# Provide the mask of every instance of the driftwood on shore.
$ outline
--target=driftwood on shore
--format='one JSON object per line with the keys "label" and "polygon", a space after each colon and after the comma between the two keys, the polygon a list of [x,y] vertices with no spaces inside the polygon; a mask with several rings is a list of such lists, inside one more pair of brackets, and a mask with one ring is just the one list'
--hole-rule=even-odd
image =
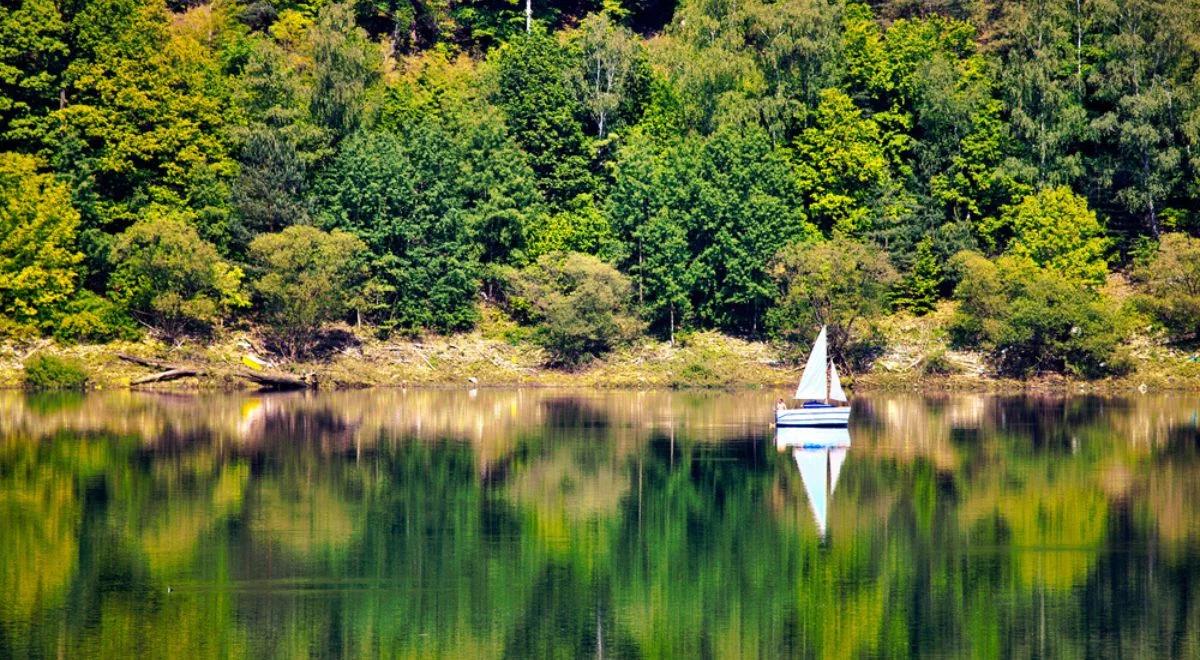
{"label": "driftwood on shore", "polygon": [[[141,366],[162,370],[156,373],[132,380],[130,385],[135,386],[153,383],[166,382],[187,377],[203,377],[219,375],[212,370],[187,365],[175,364],[121,353],[117,353],[118,358]],[[281,373],[259,372],[239,368],[228,373],[266,388],[277,389],[303,389],[316,388],[318,380],[315,374],[307,374],[299,377]]]}
{"label": "driftwood on shore", "polygon": [[115,353],[119,359],[150,368],[155,368],[165,370],[180,368],[168,363],[157,360],[135,356],[123,353]]}
{"label": "driftwood on shore", "polygon": [[188,368],[179,368],[175,369],[170,369],[130,381],[132,386],[158,382],[165,382],[191,376],[199,376],[203,372]]}

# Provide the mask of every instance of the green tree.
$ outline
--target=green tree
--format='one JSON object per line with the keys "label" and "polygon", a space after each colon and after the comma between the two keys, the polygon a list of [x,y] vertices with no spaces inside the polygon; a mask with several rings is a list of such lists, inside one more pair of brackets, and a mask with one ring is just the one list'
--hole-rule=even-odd
{"label": "green tree", "polygon": [[591,194],[583,194],[570,202],[565,210],[555,213],[529,229],[527,257],[533,259],[552,252],[578,252],[603,257],[611,256],[615,249],[613,232],[608,218],[597,207]]}
{"label": "green tree", "polygon": [[238,178],[233,187],[232,199],[240,215],[241,225],[231,243],[243,246],[255,232],[278,231],[292,224],[305,222],[310,216],[307,201],[308,175],[307,168],[294,142],[283,132],[268,126],[258,125],[247,131],[238,157],[241,164]]}
{"label": "green tree", "polygon": [[502,113],[488,98],[479,68],[471,58],[464,56],[449,58],[442,54],[430,53],[408,67],[404,78],[390,89],[382,110],[381,127],[403,134],[415,131],[433,130],[444,136],[454,151],[454,169],[445,173],[461,196],[472,240],[480,249],[482,263],[521,264],[527,259],[528,240],[544,220],[546,206],[527,158],[507,129]]}
{"label": "green tree", "polygon": [[364,126],[367,112],[367,97],[371,88],[380,78],[382,66],[379,48],[369,41],[365,32],[356,25],[353,9],[349,4],[330,4],[320,10],[310,35],[314,73],[313,87],[309,106],[311,115],[318,124],[327,128],[338,138],[344,138]]}
{"label": "green tree", "polygon": [[[968,22],[935,14],[919,18],[897,20],[886,28],[879,25],[864,5],[854,5],[847,9],[843,39],[847,63],[846,86],[859,105],[872,112],[872,119],[895,135],[907,135],[910,141],[898,143],[903,164],[901,172],[918,211],[885,234],[874,237],[898,259],[911,251],[925,235],[952,224],[974,228],[982,221],[995,216],[1022,187],[1010,165],[1009,142],[1001,112],[1003,105],[995,96],[993,65],[975,48],[976,29]],[[965,232],[941,232],[943,237],[964,236]]]}
{"label": "green tree", "polygon": [[918,243],[911,269],[900,279],[892,296],[892,302],[895,307],[921,315],[933,310],[939,298],[939,292],[944,280],[944,271],[941,258],[934,250],[932,237],[927,237]]}
{"label": "green tree", "polygon": [[369,318],[387,328],[455,330],[471,326],[476,316],[474,300],[479,288],[477,247],[473,245],[461,195],[457,192],[457,165],[453,145],[444,133],[423,125],[403,138],[383,131],[361,132],[344,142],[321,183],[320,192],[326,226],[349,231],[363,240],[367,247],[367,264],[370,276],[365,293]]}
{"label": "green tree", "polygon": [[1091,125],[1102,147],[1092,160],[1091,195],[1110,202],[1119,226],[1157,236],[1163,231],[1163,213],[1178,201],[1185,170],[1183,156],[1190,147],[1182,126],[1182,115],[1197,104],[1193,77],[1200,55],[1192,39],[1195,26],[1200,19],[1200,3],[1153,0],[1129,0],[1117,3],[1096,3],[1099,54],[1090,83],[1095,86],[1096,112]]}
{"label": "green tree", "polygon": [[298,57],[266,37],[256,36],[249,42],[244,65],[238,73],[235,91],[235,102],[249,121],[232,132],[237,144],[238,175],[231,188],[231,200],[237,210],[237,225],[232,231],[233,254],[242,254],[253,235],[262,232],[278,231],[289,225],[306,222],[311,216],[311,186],[314,172],[332,156],[332,131],[318,124],[308,111],[307,99],[312,93],[312,79],[297,62]]}
{"label": "green tree", "polygon": [[1139,301],[1174,338],[1181,339],[1195,337],[1200,331],[1200,239],[1181,233],[1173,232],[1162,236],[1157,249],[1149,261],[1135,270],[1134,275],[1143,284],[1146,294]]}
{"label": "green tree", "polygon": [[995,7],[998,14],[988,28],[996,33],[986,46],[1001,59],[997,81],[1008,115],[1008,121],[1016,152],[1031,171],[1025,178],[1042,186],[1072,185],[1084,176],[1084,144],[1089,132],[1087,110],[1085,106],[1086,78],[1083,56],[1081,3],[1054,3],[996,2]]}
{"label": "green tree", "polygon": [[662,208],[643,226],[639,228],[638,238],[645,243],[644,260],[638,264],[638,272],[647,290],[652,293],[644,299],[644,312],[654,324],[660,327],[665,323],[667,328],[669,341],[674,345],[676,328],[688,321],[692,311],[691,295],[693,285],[686,229],[679,221],[679,217],[666,208]]}
{"label": "green tree", "polygon": [[511,291],[509,304],[538,325],[537,338],[547,350],[556,364],[571,366],[582,364],[604,354],[635,336],[642,326],[632,313],[630,280],[613,267],[590,255],[560,252],[544,255],[534,263],[513,275],[508,283]]}
{"label": "green tree", "polygon": [[4,138],[12,126],[43,115],[59,104],[62,75],[69,61],[70,48],[67,22],[57,4],[51,0],[22,0],[0,7],[0,143],[12,147]]}
{"label": "green tree", "polygon": [[243,270],[222,260],[214,246],[202,239],[186,217],[167,209],[151,206],[144,217],[116,238],[111,259],[115,267],[109,282],[111,298],[139,318],[174,338],[189,330],[207,330],[234,310],[247,306],[249,302],[242,289]]}
{"label": "green tree", "polygon": [[835,84],[841,48],[837,37],[842,4],[799,0],[775,2],[754,1],[738,3],[706,2],[684,2],[654,50],[655,61],[678,90],[687,125],[705,134],[715,132],[721,125],[759,122],[774,142],[786,143],[804,126],[809,112],[817,105],[819,91]]}
{"label": "green tree", "polygon": [[825,241],[791,243],[781,249],[771,262],[770,273],[777,290],[775,305],[767,316],[768,327],[775,338],[796,345],[806,345],[821,326],[827,326],[831,353],[848,366],[854,361],[850,358],[856,351],[855,343],[866,338],[861,328],[886,309],[889,291],[898,278],[884,251],[872,245],[841,238]]}
{"label": "green tree", "polygon": [[692,270],[696,314],[701,321],[716,327],[755,334],[762,328],[762,318],[777,293],[768,275],[768,263],[781,245],[815,236],[816,232],[801,210],[787,152],[782,147],[773,147],[765,131],[752,125],[741,129],[724,128],[704,143],[700,151],[692,206],[686,209],[689,248],[693,255]]}
{"label": "green tree", "polygon": [[81,4],[70,20],[73,60],[64,75],[63,100],[49,115],[24,124],[11,134],[46,153],[50,165],[72,183],[75,204],[82,216],[80,245],[87,258],[89,284],[98,289],[110,267],[107,261],[112,235],[128,227],[152,204],[180,209],[197,216],[197,228],[211,241],[226,244],[231,217],[227,188],[237,166],[230,156],[229,125],[238,122],[220,57],[229,34],[239,26],[228,11],[193,10],[175,21],[162,4],[111,0],[93,0]]}
{"label": "green tree", "polygon": [[1068,277],[1095,285],[1103,282],[1107,273],[1106,254],[1109,242],[1095,212],[1088,208],[1087,201],[1065,187],[1045,189],[1025,197],[1016,205],[1005,211],[1001,219],[1002,226],[1013,235],[1007,252],[1030,259],[1039,265],[1055,270]]}
{"label": "green tree", "polygon": [[[656,247],[647,234],[654,232],[652,225],[667,218],[678,228],[678,234],[684,239],[677,266],[682,270],[688,270],[692,255],[687,235],[694,199],[699,163],[698,143],[694,141],[680,141],[674,131],[652,118],[653,125],[642,124],[635,128],[618,151],[613,167],[613,183],[607,199],[606,212],[621,249],[618,265],[633,277],[638,302],[656,308],[660,305],[653,299],[664,290],[649,283],[647,254]],[[684,295],[690,298],[690,286]],[[662,117],[665,124],[670,118]]]}
{"label": "green tree", "polygon": [[366,250],[365,244],[355,236],[337,229],[329,234],[311,226],[290,226],[281,232],[259,235],[251,242],[249,250],[251,262],[260,273],[251,286],[258,297],[260,309],[278,344],[289,357],[295,359],[309,354],[322,326],[345,316],[350,309],[356,291],[362,280],[361,256]]}
{"label": "green tree", "polygon": [[827,232],[861,237],[896,222],[907,210],[903,192],[894,180],[890,155],[902,147],[906,137],[889,135],[872,118],[864,117],[848,95],[836,89],[822,90],[811,128],[805,128],[795,140],[796,181],[804,192],[809,219]]}
{"label": "green tree", "polygon": [[502,109],[510,133],[526,153],[547,201],[559,209],[582,193],[590,192],[595,184],[590,167],[591,149],[580,120],[583,110],[570,83],[569,72],[573,66],[569,51],[551,36],[537,30],[530,34],[516,37],[498,50],[495,59],[495,102]]}
{"label": "green tree", "polygon": [[79,267],[82,257],[74,247],[80,214],[72,207],[69,188],[51,175],[38,172],[38,162],[33,157],[11,153],[0,153],[0,334],[35,330],[46,325],[71,297],[79,278]]}

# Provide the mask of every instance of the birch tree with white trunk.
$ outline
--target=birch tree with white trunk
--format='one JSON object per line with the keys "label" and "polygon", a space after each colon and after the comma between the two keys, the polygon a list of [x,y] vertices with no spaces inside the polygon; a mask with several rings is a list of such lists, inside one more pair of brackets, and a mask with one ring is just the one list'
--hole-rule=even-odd
{"label": "birch tree with white trunk", "polygon": [[603,139],[628,92],[635,68],[641,55],[638,39],[629,29],[615,23],[603,12],[584,18],[578,29],[577,43],[581,53],[580,62],[573,74],[579,97],[589,117],[595,125],[598,138]]}

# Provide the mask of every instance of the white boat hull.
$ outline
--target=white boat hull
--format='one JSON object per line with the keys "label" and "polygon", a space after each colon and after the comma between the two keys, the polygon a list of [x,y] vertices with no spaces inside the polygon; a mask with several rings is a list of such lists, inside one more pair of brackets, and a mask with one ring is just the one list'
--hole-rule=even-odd
{"label": "white boat hull", "polygon": [[851,409],[848,405],[837,407],[809,408],[799,408],[776,411],[776,428],[847,428]]}

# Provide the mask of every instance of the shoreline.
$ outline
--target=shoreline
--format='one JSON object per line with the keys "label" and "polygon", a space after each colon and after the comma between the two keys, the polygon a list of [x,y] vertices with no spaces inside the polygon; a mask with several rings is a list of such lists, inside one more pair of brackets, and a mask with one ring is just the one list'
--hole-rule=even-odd
{"label": "shoreline", "polygon": [[[674,346],[651,340],[620,350],[581,369],[565,370],[544,366],[545,356],[538,347],[483,337],[478,333],[400,341],[365,340],[320,360],[276,365],[271,371],[292,377],[316,373],[320,390],[408,387],[459,389],[509,387],[623,389],[771,389],[792,387],[799,377],[802,367],[784,363],[768,345],[710,333],[697,333]],[[247,334],[231,334],[215,342],[168,345],[149,339],[93,345],[61,345],[44,341],[29,347],[0,346],[0,389],[23,389],[22,360],[39,351],[80,361],[89,372],[89,390],[132,388],[159,392],[256,391],[239,375]],[[1025,380],[994,377],[978,369],[971,373],[925,374],[919,368],[897,369],[880,360],[873,371],[845,379],[849,390],[858,392],[971,393],[1016,394],[1028,393],[1117,395],[1150,392],[1200,392],[1200,363],[1183,360],[1165,360],[1160,356],[1138,362],[1132,374],[1096,380],[1079,380],[1056,374]],[[204,376],[133,386],[130,382],[155,371],[120,359],[118,354],[193,366],[208,373]]]}

